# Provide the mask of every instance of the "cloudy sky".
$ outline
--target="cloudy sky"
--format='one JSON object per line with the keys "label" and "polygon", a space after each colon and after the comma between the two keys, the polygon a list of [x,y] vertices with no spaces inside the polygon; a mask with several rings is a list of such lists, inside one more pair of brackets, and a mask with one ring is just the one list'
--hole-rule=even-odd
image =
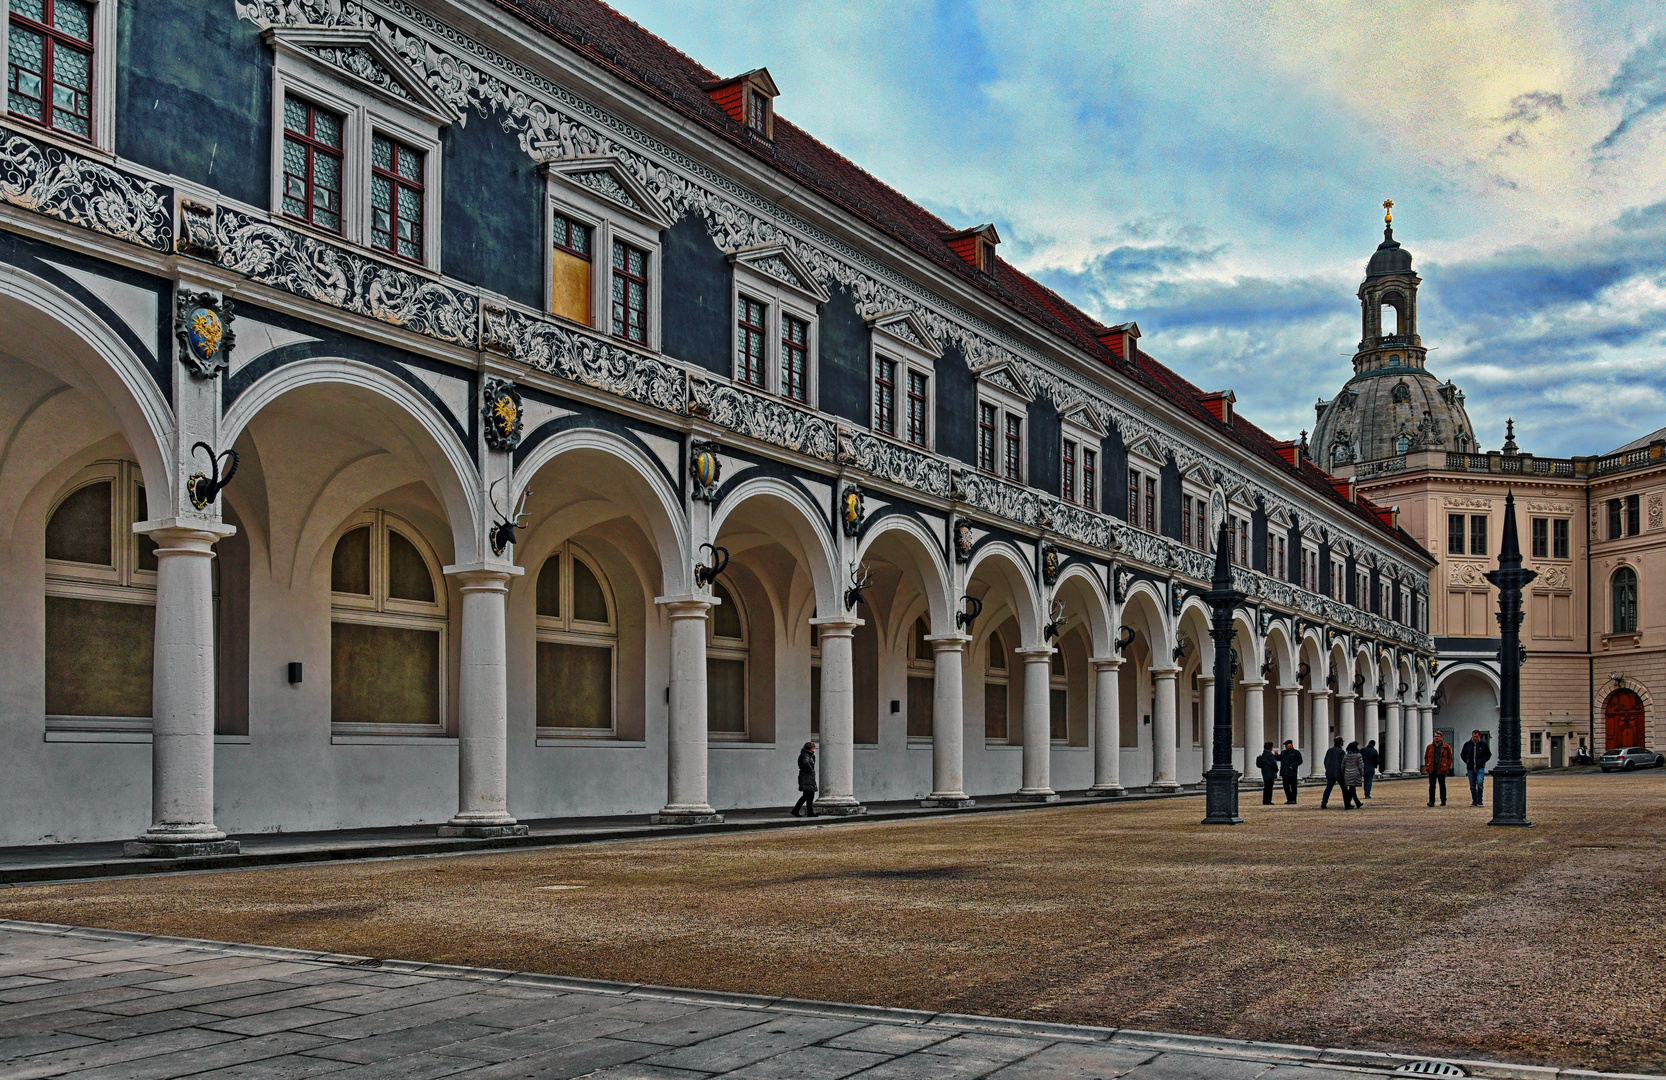
{"label": "cloudy sky", "polygon": [[1360,325],[1355,291],[1381,234],[1381,201],[1394,199],[1396,232],[1421,273],[1420,329],[1434,372],[1464,388],[1482,446],[1496,449],[1511,415],[1524,450],[1553,455],[1600,453],[1666,424],[1666,4],[1516,0],[1377,3],[963,0],[724,0],[613,0],[622,12],[724,75],[767,65],[782,90],[778,111],[953,223],[996,222],[1005,256],[1107,322],[1137,319],[1149,352],[1207,389],[1233,388],[1252,419],[1285,438],[1313,425],[1315,399],[1332,396],[1348,376]]}

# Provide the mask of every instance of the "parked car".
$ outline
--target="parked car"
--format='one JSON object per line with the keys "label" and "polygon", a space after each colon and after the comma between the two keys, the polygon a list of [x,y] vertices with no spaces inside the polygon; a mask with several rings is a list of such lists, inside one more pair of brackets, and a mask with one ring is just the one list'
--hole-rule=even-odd
{"label": "parked car", "polygon": [[1666,755],[1643,747],[1628,747],[1609,750],[1602,755],[1599,762],[1602,771],[1630,771],[1637,768],[1658,767],[1666,767]]}

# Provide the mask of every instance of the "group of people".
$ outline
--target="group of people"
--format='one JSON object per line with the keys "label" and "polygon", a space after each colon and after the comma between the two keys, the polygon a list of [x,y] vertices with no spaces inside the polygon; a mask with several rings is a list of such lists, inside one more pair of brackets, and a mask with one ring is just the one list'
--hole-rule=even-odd
{"label": "group of people", "polygon": [[[1342,788],[1343,809],[1362,808],[1361,788],[1365,799],[1371,798],[1373,780],[1383,761],[1375,740],[1369,740],[1363,749],[1357,742],[1346,743],[1338,736],[1323,758],[1325,786],[1320,805],[1325,808],[1338,785]],[[1281,781],[1286,804],[1296,804],[1299,773],[1304,757],[1291,740],[1286,740],[1281,751],[1275,751],[1273,742],[1267,742],[1255,763],[1263,778],[1263,805],[1273,805],[1274,784]],[[1433,807],[1438,793],[1440,805],[1447,804],[1446,778],[1453,773],[1453,749],[1437,731],[1425,751],[1423,770],[1429,780],[1428,806]],[[1484,806],[1485,768],[1493,753],[1477,729],[1458,755],[1467,767],[1472,806]]]}

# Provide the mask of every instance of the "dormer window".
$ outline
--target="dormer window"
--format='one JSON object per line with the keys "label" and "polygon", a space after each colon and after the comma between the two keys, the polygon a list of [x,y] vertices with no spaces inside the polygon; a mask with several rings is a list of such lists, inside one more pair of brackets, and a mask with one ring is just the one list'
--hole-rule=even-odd
{"label": "dormer window", "polygon": [[749,131],[767,139],[773,139],[773,99],[780,94],[766,68],[760,68],[734,77],[706,85],[705,89],[712,98],[730,117]]}
{"label": "dormer window", "polygon": [[970,229],[948,234],[945,239],[951,249],[964,261],[981,273],[993,276],[996,271],[995,248],[1001,241],[993,224],[986,224]]}

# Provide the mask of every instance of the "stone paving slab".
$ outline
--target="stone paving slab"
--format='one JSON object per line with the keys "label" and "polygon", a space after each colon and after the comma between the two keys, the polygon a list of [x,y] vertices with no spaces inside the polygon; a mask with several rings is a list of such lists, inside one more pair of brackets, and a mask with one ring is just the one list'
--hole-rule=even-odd
{"label": "stone paving slab", "polygon": [[[1359,1051],[794,1000],[673,988],[602,983],[537,974],[431,965],[0,920],[0,963],[9,973],[0,988],[0,1076],[8,1080],[164,1080],[185,1076],[218,1080],[301,1080],[313,1076],[363,1080],[548,1080],[589,1076],[601,1080],[1053,1080],[1342,1080],[1388,1075],[1413,1057]],[[1514,1080],[1625,1080],[1618,1075],[1468,1060],[1456,1063],[1469,1075]],[[7,1002],[44,986],[68,992]]]}

